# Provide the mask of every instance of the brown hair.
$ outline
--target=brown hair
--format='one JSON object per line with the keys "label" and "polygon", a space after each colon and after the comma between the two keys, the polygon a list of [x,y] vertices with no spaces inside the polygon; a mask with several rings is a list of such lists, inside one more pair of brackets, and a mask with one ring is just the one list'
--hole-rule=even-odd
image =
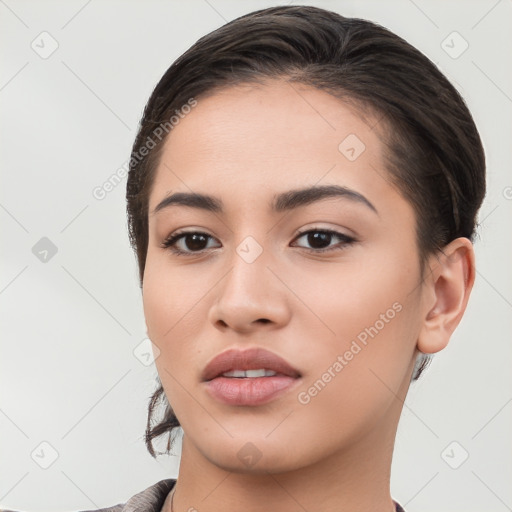
{"label": "brown hair", "polygon": [[[179,120],[184,107],[223,88],[246,83],[263,83],[270,78],[305,84],[325,91],[356,106],[362,114],[367,109],[379,117],[380,131],[388,149],[387,164],[390,179],[413,206],[417,217],[417,242],[422,270],[425,258],[459,236],[474,239],[477,212],[485,196],[485,157],[479,134],[466,104],[455,88],[428,58],[397,35],[377,24],[361,19],[344,17],[334,12],[310,6],[288,6],[263,9],[239,17],[201,38],[172,64],[156,86],[145,108],[131,154],[126,197],[130,241],[138,259],[140,283],[142,287],[148,243],[148,203],[154,175],[167,135]],[[161,383],[149,403],[145,440],[149,452],[155,457],[152,440],[169,431],[168,451],[171,445],[171,432],[180,425],[166,398]],[[160,400],[166,403],[164,418],[153,427],[152,415]],[[413,380],[417,379],[431,359],[423,353],[414,371]]]}

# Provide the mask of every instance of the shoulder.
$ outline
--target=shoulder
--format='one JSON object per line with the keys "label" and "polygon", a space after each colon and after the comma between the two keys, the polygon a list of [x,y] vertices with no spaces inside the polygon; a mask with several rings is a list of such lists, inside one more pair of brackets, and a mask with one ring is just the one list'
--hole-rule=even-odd
{"label": "shoulder", "polygon": [[[139,492],[130,498],[125,502],[105,508],[84,510],[78,512],[160,512],[169,492],[173,489],[176,479],[164,479]],[[18,510],[0,509],[0,512],[22,512]]]}

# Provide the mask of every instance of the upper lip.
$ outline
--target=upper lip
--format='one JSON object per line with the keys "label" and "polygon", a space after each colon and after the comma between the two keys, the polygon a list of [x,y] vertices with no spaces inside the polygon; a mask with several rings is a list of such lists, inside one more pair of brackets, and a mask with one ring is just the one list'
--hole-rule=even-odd
{"label": "upper lip", "polygon": [[247,370],[264,369],[271,370],[277,373],[295,378],[300,377],[300,373],[281,357],[267,350],[260,348],[245,349],[247,350],[232,349],[226,350],[212,359],[204,369],[202,373],[202,380],[205,381],[211,380],[226,372],[234,370]]}

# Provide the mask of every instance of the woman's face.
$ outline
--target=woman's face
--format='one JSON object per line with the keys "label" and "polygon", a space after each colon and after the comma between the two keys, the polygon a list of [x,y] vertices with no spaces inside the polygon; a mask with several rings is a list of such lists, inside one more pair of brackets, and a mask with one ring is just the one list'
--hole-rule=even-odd
{"label": "woman's face", "polygon": [[[271,81],[266,86],[239,86],[200,100],[169,134],[157,171],[149,202],[149,242],[143,285],[143,302],[149,337],[161,352],[155,362],[166,394],[184,430],[188,448],[215,465],[230,471],[284,471],[300,468],[361,446],[380,445],[394,433],[416,358],[416,343],[425,313],[412,207],[391,184],[385,165],[377,120],[365,122],[345,104],[324,92],[304,86]],[[229,350],[241,359],[205,370],[214,357]],[[209,195],[214,201],[195,200],[160,202],[176,193]],[[257,356],[249,349],[262,349],[287,361],[289,368],[280,367],[269,355]],[[267,369],[277,374],[243,373],[214,376],[232,370]],[[175,233],[197,233],[179,238],[167,248],[163,244]],[[338,194],[315,194],[314,188],[337,187]]]}

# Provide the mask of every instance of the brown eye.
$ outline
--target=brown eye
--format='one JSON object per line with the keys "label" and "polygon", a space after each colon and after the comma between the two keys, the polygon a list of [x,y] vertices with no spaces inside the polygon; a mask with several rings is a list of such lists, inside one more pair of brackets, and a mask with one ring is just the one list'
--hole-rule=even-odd
{"label": "brown eye", "polygon": [[[313,252],[323,252],[342,249],[355,242],[355,239],[341,233],[331,230],[316,229],[310,230],[301,233],[296,239],[297,240],[304,238],[311,247],[304,247],[304,248]],[[337,239],[339,242],[335,245],[331,245],[333,239]]]}
{"label": "brown eye", "polygon": [[206,233],[198,232],[179,232],[181,233],[176,233],[170,236],[162,243],[162,247],[168,249],[177,254],[185,254],[183,255],[198,253],[212,247],[208,247],[208,241],[214,238]]}
{"label": "brown eye", "polygon": [[187,250],[196,251],[201,250],[205,248],[207,244],[207,237],[202,234],[186,234],[182,235],[182,239]]}
{"label": "brown eye", "polygon": [[311,232],[306,235],[307,237],[307,241],[313,248],[318,249],[322,249],[329,246],[333,236],[331,233],[319,232]]}

